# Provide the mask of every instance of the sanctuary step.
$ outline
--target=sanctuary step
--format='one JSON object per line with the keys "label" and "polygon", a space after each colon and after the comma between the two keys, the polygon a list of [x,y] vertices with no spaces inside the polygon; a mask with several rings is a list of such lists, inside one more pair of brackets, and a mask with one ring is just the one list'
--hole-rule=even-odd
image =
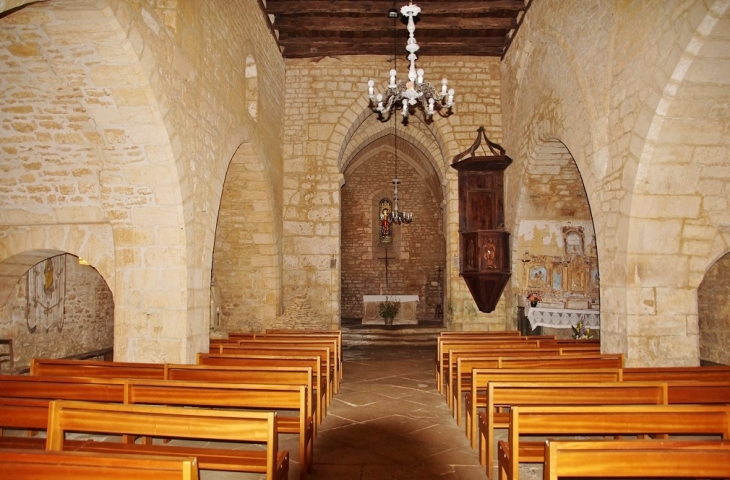
{"label": "sanctuary step", "polygon": [[419,325],[396,325],[392,326],[366,325],[360,324],[360,319],[343,319],[341,325],[343,347],[370,346],[431,346],[436,347],[437,339],[440,333],[446,330],[441,321],[419,321]]}

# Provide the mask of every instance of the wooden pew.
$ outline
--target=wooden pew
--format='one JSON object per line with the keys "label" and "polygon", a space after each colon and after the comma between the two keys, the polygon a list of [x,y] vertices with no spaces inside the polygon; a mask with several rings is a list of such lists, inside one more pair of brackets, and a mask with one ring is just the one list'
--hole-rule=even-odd
{"label": "wooden pew", "polygon": [[275,357],[305,357],[316,356],[320,357],[320,363],[321,367],[319,371],[313,370],[313,374],[319,379],[314,383],[314,387],[317,392],[317,396],[322,397],[326,400],[322,407],[324,412],[331,402],[334,389],[334,377],[336,373],[332,365],[331,349],[328,347],[319,347],[294,345],[290,346],[276,345],[273,346],[261,343],[253,346],[245,346],[237,344],[221,344],[220,351],[217,355],[241,355],[246,356],[259,355]]}
{"label": "wooden pew", "polygon": [[730,438],[730,406],[676,406],[656,405],[650,406],[630,405],[614,406],[595,406],[513,407],[510,412],[508,440],[499,442],[498,451],[499,480],[518,478],[519,463],[541,463],[545,462],[543,441],[520,441],[522,435],[559,436],[625,436],[632,435],[689,436],[693,438],[698,435],[719,437],[726,440]]}
{"label": "wooden pew", "polygon": [[[51,400],[78,400],[133,404],[137,403],[184,406],[267,410],[278,411],[277,428],[280,433],[299,434],[301,473],[305,477],[307,469],[311,469],[315,428],[311,402],[311,393],[306,391],[306,385],[261,385],[222,383],[206,383],[186,381],[131,379],[102,379],[75,377],[35,377],[6,375],[0,377],[0,428],[36,430],[46,430],[48,422],[48,405]],[[45,441],[38,437],[21,437],[17,439],[5,437],[0,439],[0,446],[7,446],[27,448],[43,448]],[[282,411],[291,411],[292,415],[282,415]]]}
{"label": "wooden pew", "polygon": [[321,422],[324,399],[315,395],[312,386],[312,369],[308,367],[250,366],[252,367],[239,367],[208,365],[168,365],[166,373],[166,380],[233,383],[246,384],[301,385],[306,387],[309,394],[308,401],[314,410],[315,420],[314,438],[316,438],[316,425]]}
{"label": "wooden pew", "polygon": [[[339,365],[342,366],[342,334],[341,330],[297,330],[275,329],[268,329],[263,333],[235,332],[228,333],[228,342],[218,342],[218,344],[223,343],[234,343],[240,340],[253,339],[265,340],[266,339],[295,339],[315,340],[320,339],[335,340],[335,352]],[[340,376],[339,380],[342,380],[342,369],[340,368]]]}
{"label": "wooden pew", "polygon": [[264,446],[265,450],[222,449],[205,447],[174,445],[159,445],[90,441],[83,447],[84,451],[154,455],[153,454],[195,456],[201,469],[261,473],[265,473],[267,480],[287,480],[289,464],[288,452],[278,450],[278,437],[275,412],[252,412],[191,408],[110,404],[89,402],[51,401],[49,408],[49,418],[46,450],[63,451],[66,432],[71,432],[182,439],[237,442],[251,442]]}
{"label": "wooden pew", "polygon": [[449,351],[453,349],[464,350],[480,350],[491,347],[495,348],[512,349],[539,348],[539,340],[527,340],[527,337],[506,337],[496,338],[483,339],[478,341],[472,340],[450,339],[438,342],[436,358],[436,373],[437,389],[441,395],[445,393],[444,379],[447,374],[449,362]]}
{"label": "wooden pew", "polygon": [[[268,355],[197,353],[197,365],[229,366],[233,367],[262,366],[280,366],[311,367],[313,374],[313,392],[320,392],[325,391],[327,383],[329,379],[322,367],[322,358],[327,358],[326,353],[322,355],[304,356],[282,356]],[[317,424],[321,423],[322,418],[316,418]]]}
{"label": "wooden pew", "polygon": [[730,366],[703,366],[699,367],[640,367],[624,368],[624,376],[625,380],[656,381],[685,380],[694,381],[698,380],[707,381],[730,381]]}
{"label": "wooden pew", "polygon": [[[223,356],[260,356],[301,357],[316,356],[320,357],[321,371],[312,370],[313,379],[312,384],[312,396],[316,400],[317,423],[319,424],[325,416],[332,397],[334,371],[329,368],[329,349],[317,347],[296,347],[290,348],[261,346],[257,348],[244,348],[234,345],[225,344],[221,346],[223,353],[217,354]],[[274,361],[268,366],[279,366]],[[212,362],[205,362],[206,365],[213,366]]]}
{"label": "wooden pew", "polygon": [[548,440],[545,446],[545,467],[543,473],[543,480],[556,480],[560,477],[579,477],[583,478],[604,477],[608,471],[611,477],[650,478],[730,478],[730,442],[716,441],[618,440],[562,441]]}
{"label": "wooden pew", "polygon": [[[278,432],[299,435],[300,478],[304,480],[313,466],[313,455],[314,423],[311,406],[308,402],[309,395],[304,385],[264,385],[217,383],[167,380],[161,381],[147,380],[126,381],[124,399],[125,404],[138,404],[207,407],[241,409],[252,409],[277,412],[276,424]],[[283,416],[282,412],[290,412]]]}
{"label": "wooden pew", "polygon": [[131,478],[138,480],[198,480],[199,476],[196,457],[149,456],[143,455],[107,454],[87,452],[45,451],[47,450],[34,451],[15,449],[0,449],[0,462],[3,480],[29,480],[33,479],[78,480],[96,479],[113,480],[127,480]]}
{"label": "wooden pew", "polygon": [[478,360],[482,360],[508,356],[513,357],[556,356],[560,356],[560,352],[559,348],[545,348],[536,346],[531,348],[510,348],[492,347],[484,347],[477,349],[450,349],[447,355],[448,359],[444,369],[443,389],[447,399],[447,403],[460,426],[460,415],[456,415],[460,409],[456,402],[456,398],[460,398],[457,393],[464,382],[460,377],[460,373],[465,374],[467,367],[461,368],[461,373],[458,368],[457,362],[463,359],[475,360],[479,366]]}
{"label": "wooden pew", "polygon": [[[556,369],[572,369],[575,376],[575,371],[589,369],[615,369],[623,367],[623,356],[619,354],[586,354],[581,355],[535,356],[531,358],[513,357],[505,357],[478,359],[458,359],[457,364],[457,372],[472,370],[472,374],[467,383],[465,374],[457,376],[457,381],[463,382],[456,387],[459,392],[465,392],[472,384],[473,372],[477,369],[529,369],[533,370]],[[476,405],[471,408],[486,408],[486,380],[478,384],[478,390],[485,392],[476,397]],[[459,363],[465,364],[469,362],[468,367],[460,366]],[[474,432],[474,424],[469,431]],[[474,422],[476,417],[471,417]]]}
{"label": "wooden pew", "polygon": [[340,373],[342,364],[341,351],[341,337],[336,336],[320,337],[303,336],[299,335],[295,336],[290,335],[284,336],[280,335],[271,337],[267,334],[256,334],[253,339],[248,338],[238,339],[235,337],[228,337],[233,341],[241,345],[249,345],[255,342],[263,343],[272,345],[295,346],[312,346],[329,347],[331,354],[331,364],[334,370],[338,373],[335,383],[337,390],[339,386]]}
{"label": "wooden pew", "polygon": [[159,363],[110,362],[103,361],[73,360],[34,358],[31,362],[30,375],[52,376],[79,376],[99,378],[130,378],[163,379],[164,375],[165,364]]}
{"label": "wooden pew", "polygon": [[[472,379],[469,392],[465,394],[465,414],[466,434],[470,441],[472,448],[477,448],[478,429],[477,416],[479,408],[486,409],[487,401],[487,389],[489,382],[508,383],[543,383],[554,382],[558,383],[607,382],[617,382],[622,380],[620,368],[572,369],[555,368],[551,369],[489,369],[479,368],[472,370]],[[495,425],[507,426],[509,419],[507,412],[494,412],[494,419]]]}
{"label": "wooden pew", "polygon": [[671,380],[666,382],[668,387],[668,404],[730,404],[730,380],[720,381],[689,381]]}
{"label": "wooden pew", "polygon": [[492,478],[494,443],[494,429],[509,427],[495,420],[496,407],[508,407],[512,409],[517,406],[543,406],[618,405],[667,405],[667,387],[665,383],[657,382],[622,382],[538,383],[509,383],[488,382],[486,411],[478,413],[479,451],[480,464],[487,466],[487,474]]}

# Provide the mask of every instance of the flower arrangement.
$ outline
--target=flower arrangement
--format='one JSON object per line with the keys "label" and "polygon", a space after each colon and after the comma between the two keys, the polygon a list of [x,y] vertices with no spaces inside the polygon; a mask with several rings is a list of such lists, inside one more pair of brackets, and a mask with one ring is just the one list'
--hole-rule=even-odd
{"label": "flower arrangement", "polygon": [[540,294],[534,292],[529,294],[526,297],[533,307],[536,306],[539,301],[542,301],[542,298]]}
{"label": "flower arrangement", "polygon": [[385,302],[380,302],[378,306],[379,310],[379,314],[385,321],[387,325],[391,324],[394,317],[398,314],[400,307],[400,301],[390,301],[387,296]]}
{"label": "flower arrangement", "polygon": [[573,339],[593,339],[593,334],[589,328],[585,327],[581,321],[576,325],[571,327],[573,331]]}

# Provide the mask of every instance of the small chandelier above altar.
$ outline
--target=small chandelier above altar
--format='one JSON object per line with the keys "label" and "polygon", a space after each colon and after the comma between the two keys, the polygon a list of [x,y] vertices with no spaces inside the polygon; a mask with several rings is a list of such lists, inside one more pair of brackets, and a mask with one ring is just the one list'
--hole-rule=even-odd
{"label": "small chandelier above altar", "polygon": [[[406,49],[409,53],[408,58],[410,64],[407,82],[403,80],[396,80],[397,72],[395,68],[390,71],[390,78],[385,95],[375,93],[374,87],[375,83],[372,79],[368,81],[368,95],[372,110],[378,113],[380,121],[388,121],[394,109],[400,109],[404,120],[411,113],[411,109],[417,106],[421,108],[428,120],[436,111],[443,116],[451,115],[454,104],[454,89],[448,89],[448,80],[443,78],[440,92],[429,83],[424,81],[424,69],[416,69],[415,62],[417,58],[416,52],[420,49],[414,36],[415,26],[413,17],[417,16],[421,10],[418,6],[413,4],[411,0],[410,4],[402,6],[400,10],[401,14],[408,18],[407,29],[409,33]],[[394,39],[396,30],[394,24]]]}

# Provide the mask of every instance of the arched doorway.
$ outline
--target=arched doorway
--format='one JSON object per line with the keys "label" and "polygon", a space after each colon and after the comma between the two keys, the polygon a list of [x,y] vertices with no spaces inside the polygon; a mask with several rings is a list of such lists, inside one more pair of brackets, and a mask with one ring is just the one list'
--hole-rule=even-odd
{"label": "arched doorway", "polygon": [[[434,136],[422,122],[413,119],[407,127],[398,125],[397,132],[392,124],[381,124],[372,117],[362,123],[353,137],[359,142],[356,146],[348,146],[351,155],[343,162],[344,184],[341,189],[341,314],[344,319],[359,321],[363,315],[363,295],[417,295],[416,320],[441,324],[443,320],[444,275],[446,255],[442,184],[433,159]],[[392,225],[390,239],[381,237],[380,204],[385,200],[394,202],[394,177],[399,179],[398,193],[400,210],[413,213],[413,221],[409,224]]]}
{"label": "arched doorway", "polygon": [[700,361],[730,365],[730,254],[725,254],[708,269],[698,289],[699,345]]}
{"label": "arched doorway", "polygon": [[[3,373],[26,371],[31,359],[44,357],[57,358],[87,355],[110,356],[114,338],[114,301],[112,293],[104,279],[94,267],[73,254],[45,250],[22,253],[0,263],[3,278],[8,279],[13,271],[17,272],[15,284],[5,291],[4,302],[0,307],[0,338],[12,341],[13,359],[0,364]],[[21,274],[15,267],[23,263],[28,264]],[[9,344],[4,344],[5,349],[9,349]]]}
{"label": "arched doorway", "polygon": [[546,139],[538,144],[525,169],[522,181],[518,214],[519,222],[513,251],[520,310],[530,305],[529,295],[539,298],[537,308],[577,311],[568,323],[551,319],[549,311],[539,318],[520,319],[531,320],[530,327],[540,324],[541,332],[564,338],[571,338],[579,322],[590,329],[588,336],[598,338],[600,329],[599,268],[592,215],[581,176],[574,159],[564,144],[556,139]]}

